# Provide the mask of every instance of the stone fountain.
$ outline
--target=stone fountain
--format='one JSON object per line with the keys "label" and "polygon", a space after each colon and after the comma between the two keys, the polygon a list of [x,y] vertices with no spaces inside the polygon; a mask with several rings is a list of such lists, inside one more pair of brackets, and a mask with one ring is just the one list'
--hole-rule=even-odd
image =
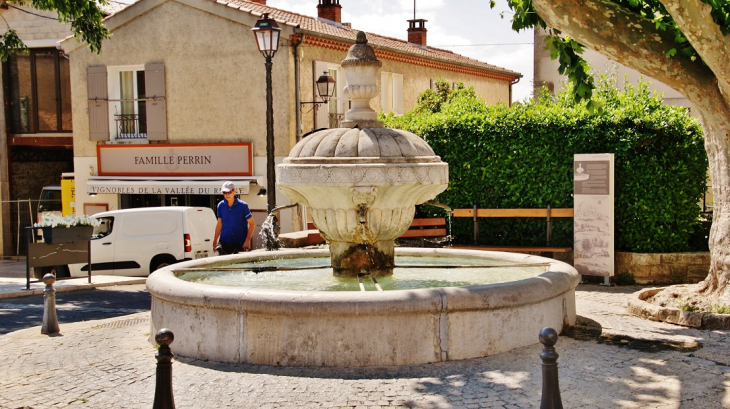
{"label": "stone fountain", "polygon": [[298,143],[283,163],[277,166],[277,185],[291,200],[307,207],[315,224],[329,244],[334,275],[344,277],[352,277],[365,272],[378,276],[391,275],[394,264],[394,241],[408,229],[413,219],[415,206],[434,198],[448,187],[448,165],[440,160],[424,140],[410,132],[386,128],[376,118],[376,114],[369,104],[370,99],[378,95],[377,74],[381,64],[368,44],[365,33],[359,31],[356,43],[342,62],[348,84],[344,91],[352,102],[352,107],[345,115],[344,128],[327,129],[313,133]]}
{"label": "stone fountain", "polygon": [[[431,199],[448,187],[448,168],[421,138],[408,132],[383,128],[367,101],[378,94],[376,79],[380,65],[362,32],[342,63],[348,82],[346,93],[354,103],[346,115],[345,128],[318,131],[299,142],[278,169],[277,184],[293,201],[307,206],[317,227],[329,242],[330,250],[285,249],[274,252],[259,251],[183,262],[155,271],[146,282],[152,298],[150,335],[165,327],[175,332],[174,354],[205,360],[284,366],[372,366],[417,364],[482,357],[537,343],[540,330],[546,326],[559,330],[576,322],[575,292],[580,276],[572,266],[555,260],[522,254],[452,249],[394,249],[394,242],[411,224],[415,205]],[[459,285],[451,278],[454,270],[440,269],[443,286],[383,291],[314,291],[282,289],[271,275],[254,273],[253,280],[265,286],[256,288],[247,281],[242,287],[203,284],[182,279],[186,274],[211,273],[229,276],[252,265],[270,264],[307,265],[330,256],[334,277],[325,272],[327,278],[342,282],[359,280],[361,272],[386,277],[382,281],[398,279],[398,273],[392,274],[395,256],[484,266],[479,274],[485,277],[494,266],[544,266],[544,271],[528,278],[513,278],[493,284]]]}

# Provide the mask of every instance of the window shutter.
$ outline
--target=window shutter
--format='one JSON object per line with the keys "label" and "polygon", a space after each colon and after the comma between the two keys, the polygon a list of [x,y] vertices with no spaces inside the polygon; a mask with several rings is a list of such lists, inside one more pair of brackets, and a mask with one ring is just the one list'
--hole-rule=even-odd
{"label": "window shutter", "polygon": [[145,93],[147,98],[155,98],[153,99],[148,99],[146,103],[147,119],[147,140],[152,141],[167,140],[167,131],[165,81],[164,63],[149,63],[145,65]]}
{"label": "window shutter", "polygon": [[[325,128],[329,128],[329,106],[326,104],[317,104],[314,117],[314,129]],[[328,70],[328,65],[326,62],[318,61],[313,61],[313,88],[312,101],[321,101],[321,100],[317,92],[316,81],[324,72]]]}
{"label": "window shutter", "polygon": [[404,114],[403,107],[403,74],[393,74],[393,112],[398,115]]}
{"label": "window shutter", "polygon": [[385,114],[391,111],[390,101],[389,78],[389,73],[385,72],[381,72],[381,82],[380,86],[381,98],[381,109]]}
{"label": "window shutter", "polygon": [[87,84],[88,104],[89,126],[89,137],[90,141],[108,141],[110,138],[109,108],[108,107],[108,94],[107,71],[105,66],[93,66],[87,68]]}

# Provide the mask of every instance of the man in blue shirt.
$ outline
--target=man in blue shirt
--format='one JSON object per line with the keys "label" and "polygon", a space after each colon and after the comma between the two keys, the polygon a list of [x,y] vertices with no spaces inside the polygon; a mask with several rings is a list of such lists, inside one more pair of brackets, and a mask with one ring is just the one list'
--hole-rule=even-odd
{"label": "man in blue shirt", "polygon": [[218,218],[213,241],[213,249],[221,255],[232,254],[236,254],[242,250],[245,251],[250,250],[251,244],[251,239],[255,226],[255,222],[248,205],[241,200],[235,197],[236,190],[233,182],[227,181],[222,186],[221,190],[225,198],[217,206],[217,216]]}

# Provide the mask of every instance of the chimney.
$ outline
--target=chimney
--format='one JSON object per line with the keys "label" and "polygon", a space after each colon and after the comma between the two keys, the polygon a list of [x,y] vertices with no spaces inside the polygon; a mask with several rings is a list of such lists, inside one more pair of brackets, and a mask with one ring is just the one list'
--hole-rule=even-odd
{"label": "chimney", "polygon": [[425,22],[428,20],[422,19],[415,19],[411,20],[408,20],[409,24],[408,33],[408,42],[425,47],[427,44],[427,30],[425,27]]}
{"label": "chimney", "polygon": [[250,2],[259,4],[264,5],[266,5],[266,1],[268,0],[247,0]]}
{"label": "chimney", "polygon": [[317,7],[318,11],[318,18],[329,20],[337,23],[341,23],[341,5],[339,4],[339,0],[319,0],[319,3]]}

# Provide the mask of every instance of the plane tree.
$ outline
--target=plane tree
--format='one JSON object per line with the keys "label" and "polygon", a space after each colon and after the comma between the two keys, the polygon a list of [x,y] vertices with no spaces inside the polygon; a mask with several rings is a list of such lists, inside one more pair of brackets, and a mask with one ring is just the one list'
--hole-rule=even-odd
{"label": "plane tree", "polygon": [[593,88],[593,81],[586,63],[580,56],[584,48],[589,48],[607,57],[671,87],[685,96],[693,105],[693,110],[700,118],[705,137],[705,147],[708,157],[714,204],[713,222],[709,239],[711,264],[707,279],[693,288],[696,298],[730,305],[730,151],[730,29],[730,2],[725,0],[507,0],[513,12],[512,29],[519,30],[538,26],[546,29],[548,33],[546,44],[554,59],[560,60],[559,72],[568,76],[574,87],[574,97],[578,100],[586,100],[590,108],[597,108],[590,99]]}
{"label": "plane tree", "polygon": [[[105,15],[100,6],[108,3],[104,0],[8,0],[4,5],[8,8],[24,6],[46,11],[56,11],[60,23],[70,23],[73,35],[80,41],[85,42],[93,52],[100,53],[102,41],[110,36],[108,31],[102,22]],[[8,57],[18,52],[22,52],[26,48],[15,29],[9,25],[7,21],[2,21],[6,24],[5,30],[0,29],[0,59],[6,62]]]}

